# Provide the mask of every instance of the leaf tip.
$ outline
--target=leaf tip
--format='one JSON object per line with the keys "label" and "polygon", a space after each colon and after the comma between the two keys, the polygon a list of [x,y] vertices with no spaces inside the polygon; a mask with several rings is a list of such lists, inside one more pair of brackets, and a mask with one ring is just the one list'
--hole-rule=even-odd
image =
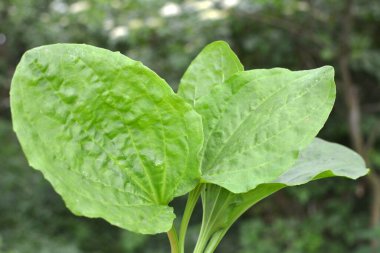
{"label": "leaf tip", "polygon": [[331,76],[333,79],[335,75],[335,70],[333,66],[329,65],[326,65],[319,68],[319,69],[321,72]]}

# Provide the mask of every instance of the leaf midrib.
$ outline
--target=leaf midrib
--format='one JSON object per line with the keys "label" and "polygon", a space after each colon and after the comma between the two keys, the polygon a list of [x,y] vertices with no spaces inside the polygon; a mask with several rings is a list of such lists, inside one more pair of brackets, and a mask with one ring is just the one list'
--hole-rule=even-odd
{"label": "leaf midrib", "polygon": [[[118,166],[122,171],[126,171],[122,165],[118,163],[116,159],[98,143],[96,141],[87,131],[87,129],[83,129],[87,134],[87,135],[96,146],[102,150],[103,150],[110,160],[114,162],[114,164]],[[131,180],[133,180],[136,185],[146,194],[147,194],[146,198],[147,198],[154,203],[155,201],[156,200],[152,199],[148,191],[143,187],[142,183],[133,176],[128,173]],[[50,83],[48,79],[47,79],[45,75],[45,71],[42,67],[40,63],[37,59],[35,59],[35,63],[36,65],[43,74],[42,73],[42,77],[48,84]],[[53,91],[54,95],[61,100],[63,100],[62,99],[54,85],[48,85]],[[119,188],[113,187],[110,188],[115,189],[116,189],[120,191],[125,192]],[[73,120],[80,125],[78,121],[77,122],[76,117],[73,117]],[[76,114],[72,111],[68,109],[68,110],[72,115]],[[89,178],[82,173],[78,173],[81,175],[86,178]],[[112,140],[109,141],[112,143]],[[78,59],[80,59],[79,56]],[[72,170],[67,170],[70,171]]]}
{"label": "leaf midrib", "polygon": [[[282,132],[287,130],[300,122],[301,122],[309,117],[311,117],[316,108],[319,108],[316,106],[310,113],[306,115],[302,118],[297,121],[296,120],[296,124],[291,124],[286,128],[282,129],[280,132],[276,132],[278,133],[271,136],[271,137],[266,139],[258,145],[254,145],[254,147],[257,147],[263,144],[272,138],[278,136],[278,134]],[[229,170],[228,172],[218,173],[219,172],[211,173],[207,173],[207,176],[214,176],[214,177],[218,175],[223,174],[223,175],[228,174],[239,173],[239,172],[251,170],[253,168],[245,168],[247,169]],[[331,86],[329,92],[328,92],[326,97],[322,104],[326,103],[329,99],[333,86]],[[271,162],[265,162],[259,165],[259,167],[265,166],[267,164],[274,161],[269,161]],[[304,140],[305,139],[301,139],[298,143],[298,144],[303,142]],[[324,114],[329,111],[331,110],[327,109],[325,111],[324,109]],[[279,156],[278,159],[280,159],[285,156],[283,155],[281,156]],[[273,160],[276,161],[277,159]],[[208,170],[211,171],[213,170]]]}
{"label": "leaf midrib", "polygon": [[[233,137],[235,135],[239,132],[238,131],[253,114],[253,112],[247,116],[239,126],[228,139],[225,145],[220,150],[216,156],[215,161],[210,165],[209,169],[213,166],[218,159],[223,153],[224,150],[229,147],[229,143]],[[288,127],[284,128],[280,131],[273,134],[268,138],[267,138],[261,142],[257,145],[250,146],[240,151],[242,152],[246,152],[246,151],[259,146],[271,139],[277,136],[284,131],[289,129],[295,125],[296,124],[290,124]],[[301,93],[296,97],[295,97],[289,102],[285,103],[281,106],[275,109],[279,111],[284,108],[291,103],[296,101],[298,99],[309,93],[309,91],[315,86],[310,86],[306,91]],[[256,110],[271,99],[274,95],[276,95],[284,89],[278,89],[280,90],[276,91],[277,94],[272,94],[273,96],[268,97],[265,101],[257,106],[254,110]],[[253,130],[254,130],[265,127],[265,124],[261,124],[256,126]],[[312,115],[306,115],[306,116],[295,122],[297,123],[302,121]],[[316,105],[313,110],[310,111],[314,112],[317,107]],[[270,121],[270,119],[269,119],[264,122],[265,123]],[[230,155],[234,156],[236,152],[235,152]]]}

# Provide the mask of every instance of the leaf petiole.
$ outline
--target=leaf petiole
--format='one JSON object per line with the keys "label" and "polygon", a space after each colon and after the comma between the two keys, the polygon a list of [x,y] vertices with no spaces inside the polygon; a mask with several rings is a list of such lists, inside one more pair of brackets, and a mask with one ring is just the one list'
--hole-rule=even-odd
{"label": "leaf petiole", "polygon": [[180,253],[179,248],[177,232],[176,231],[174,225],[172,227],[167,233],[171,248],[171,253]]}
{"label": "leaf petiole", "polygon": [[184,253],[185,241],[186,234],[189,222],[195,206],[199,198],[201,192],[203,188],[203,184],[199,184],[196,188],[189,193],[187,201],[182,219],[179,234],[179,245],[180,253]]}

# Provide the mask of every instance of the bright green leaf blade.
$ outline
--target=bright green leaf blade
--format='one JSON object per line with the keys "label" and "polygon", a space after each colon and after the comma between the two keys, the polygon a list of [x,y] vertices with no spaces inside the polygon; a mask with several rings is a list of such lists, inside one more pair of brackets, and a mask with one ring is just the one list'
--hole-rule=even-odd
{"label": "bright green leaf blade", "polygon": [[185,73],[180,82],[178,93],[181,96],[190,104],[196,107],[197,100],[201,97],[206,96],[214,86],[221,84],[231,76],[237,72],[245,70],[237,57],[226,42],[220,41],[216,41],[206,46],[192,62]]}
{"label": "bright green leaf blade", "polygon": [[316,179],[336,176],[347,177],[352,179],[356,179],[368,173],[368,170],[366,169],[364,160],[355,152],[350,149],[338,144],[328,142],[318,138],[315,138],[313,142],[306,149],[300,153],[300,156],[294,166],[274,181],[274,182],[283,184],[290,186],[304,184],[312,180]]}
{"label": "bright green leaf blade", "polygon": [[208,247],[215,247],[233,223],[248,209],[261,200],[269,196],[284,187],[304,184],[313,180],[329,177],[338,176],[353,179],[366,175],[368,171],[362,158],[355,152],[341,145],[329,142],[316,138],[307,148],[300,153],[300,156],[295,165],[278,178],[272,183],[262,184],[247,193],[235,194],[217,185],[208,185],[202,193],[202,201],[205,214],[203,224],[212,224],[210,225],[203,225],[204,236],[211,240]]}
{"label": "bright green leaf blade", "polygon": [[222,85],[215,87],[209,95],[201,98],[196,109],[203,117],[205,138],[203,154],[202,171],[204,181],[219,185],[235,193],[247,192],[260,184],[271,182],[293,165],[298,157],[298,152],[309,144],[323,126],[332,108],[335,98],[334,71],[332,67],[327,66],[318,69],[302,71],[291,71],[279,68],[267,70],[255,70],[237,73]]}
{"label": "bright green leaf blade", "polygon": [[143,65],[120,54],[87,45],[58,44],[38,48],[28,51],[23,57],[16,70],[11,89],[11,105],[14,128],[31,166],[41,171],[65,201],[68,207],[76,214],[91,217],[101,217],[113,224],[139,233],[155,233],[168,231],[171,227],[174,216],[172,209],[166,205],[174,198],[189,191],[197,185],[200,177],[199,154],[203,139],[201,118],[191,107],[172,91],[165,81]]}

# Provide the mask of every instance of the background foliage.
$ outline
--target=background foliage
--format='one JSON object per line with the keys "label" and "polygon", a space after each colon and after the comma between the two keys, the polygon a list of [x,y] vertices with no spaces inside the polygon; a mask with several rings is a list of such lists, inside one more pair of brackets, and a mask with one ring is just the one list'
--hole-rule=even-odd
{"label": "background foliage", "polygon": [[[371,175],[356,182],[342,179],[329,179],[282,191],[248,211],[227,235],[218,252],[295,253],[345,252],[364,253],[380,253],[380,144],[378,136],[380,128],[380,2],[376,0],[284,0],[188,0],[184,1],[142,0],[127,1],[115,0],[76,1],[66,0],[1,0],[0,6],[0,253],[88,253],[169,252],[165,235],[147,237],[123,231],[102,221],[76,217],[67,211],[62,201],[38,172],[31,170],[26,162],[11,128],[8,93],[13,72],[22,54],[28,49],[45,44],[63,42],[86,43],[118,51],[143,62],[167,80],[175,90],[183,72],[195,55],[209,42],[220,39],[228,41],[246,68],[268,68],[278,66],[294,69],[306,69],[328,64],[335,67],[338,87],[337,101],[333,113],[320,135],[326,139],[351,146],[363,155],[373,170]],[[195,242],[200,219],[199,213],[194,219],[189,236],[189,242]],[[173,203],[181,208],[184,204],[184,198]]]}

